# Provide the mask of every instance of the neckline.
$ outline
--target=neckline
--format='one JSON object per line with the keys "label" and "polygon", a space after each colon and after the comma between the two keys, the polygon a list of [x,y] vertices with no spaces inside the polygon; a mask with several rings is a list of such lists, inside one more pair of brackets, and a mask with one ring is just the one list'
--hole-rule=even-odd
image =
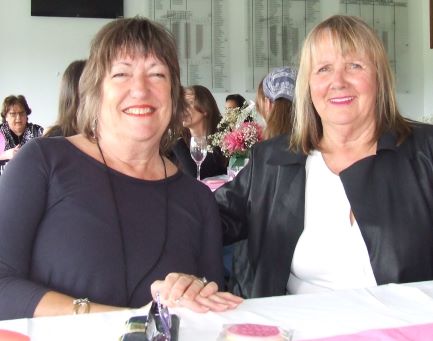
{"label": "neckline", "polygon": [[100,140],[96,139],[96,144],[104,164],[105,168],[116,172],[137,180],[153,182],[156,181],[167,181],[168,176],[167,175],[167,169],[165,161],[163,156],[160,153],[159,155],[163,165],[164,173],[164,178],[162,179],[151,180],[147,179],[138,178],[125,174],[114,169],[110,167],[109,168],[104,155],[104,154],[100,146],[99,141]]}
{"label": "neckline", "polygon": [[[162,182],[174,180],[182,176],[182,172],[178,170],[172,175],[166,175],[168,176],[161,179],[155,180],[147,180],[134,177],[123,173],[115,169],[110,167],[102,162],[94,156],[89,154],[70,141],[68,138],[61,136],[57,137],[50,138],[52,139],[56,139],[65,141],[69,148],[80,155],[82,159],[83,158],[87,160],[93,164],[100,169],[104,169],[108,168],[111,174],[115,176],[119,176],[125,179],[129,179],[131,181],[135,181],[143,183],[152,183],[156,184]],[[165,166],[165,160],[163,160],[164,164]]]}

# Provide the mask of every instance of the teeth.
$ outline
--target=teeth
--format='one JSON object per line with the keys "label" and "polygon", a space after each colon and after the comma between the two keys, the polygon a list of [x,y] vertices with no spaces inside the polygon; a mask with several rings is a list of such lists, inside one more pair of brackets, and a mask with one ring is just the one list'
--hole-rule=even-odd
{"label": "teeth", "polygon": [[331,99],[332,102],[336,102],[340,103],[341,102],[345,102],[349,101],[353,99],[353,97],[345,97],[343,98],[337,98]]}
{"label": "teeth", "polygon": [[125,111],[127,114],[140,115],[148,114],[154,111],[150,108],[130,108]]}

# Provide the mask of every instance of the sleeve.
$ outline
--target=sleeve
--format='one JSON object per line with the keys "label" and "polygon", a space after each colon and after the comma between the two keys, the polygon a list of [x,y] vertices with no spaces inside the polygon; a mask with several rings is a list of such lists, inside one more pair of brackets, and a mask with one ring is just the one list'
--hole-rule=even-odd
{"label": "sleeve", "polygon": [[0,178],[0,295],[0,320],[27,317],[33,317],[34,310],[41,298],[48,290],[30,280],[31,262],[33,244],[37,236],[38,225],[44,214],[46,202],[48,181],[46,166],[42,153],[38,144],[31,140],[23,146],[19,153],[9,162]]}
{"label": "sleeve", "polygon": [[214,193],[219,209],[223,230],[223,238],[224,246],[247,238],[248,234],[248,219],[250,207],[249,202],[249,197],[254,159],[254,147],[250,155],[250,159],[247,165],[238,173],[234,179],[217,189]]}
{"label": "sleeve", "polygon": [[205,276],[209,280],[215,281],[220,289],[224,289],[223,253],[222,255],[222,236],[221,223],[218,211],[218,208],[211,192],[206,188],[209,196],[203,202],[203,206],[205,207],[205,211],[203,215],[205,229],[202,234],[201,253],[199,268],[199,275]]}

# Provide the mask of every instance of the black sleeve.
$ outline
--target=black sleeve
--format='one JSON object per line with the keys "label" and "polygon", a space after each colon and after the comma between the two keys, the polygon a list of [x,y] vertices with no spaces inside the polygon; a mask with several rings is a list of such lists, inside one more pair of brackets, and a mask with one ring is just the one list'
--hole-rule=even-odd
{"label": "black sleeve", "polygon": [[215,197],[218,204],[223,230],[223,238],[224,246],[247,238],[248,234],[248,224],[247,222],[250,208],[249,201],[249,197],[251,181],[251,177],[254,160],[254,152],[252,151],[250,155],[250,159],[248,163],[237,175],[233,180],[218,188],[215,192]]}
{"label": "black sleeve", "polygon": [[33,243],[36,237],[39,223],[43,217],[45,209],[48,183],[49,177],[46,170],[46,164],[39,146],[33,140],[25,144],[19,152],[7,165],[4,172],[0,178],[0,304],[0,320],[21,317],[33,317],[34,310],[41,298],[49,290],[29,281]]}
{"label": "black sleeve", "polygon": [[222,243],[222,236],[221,223],[218,211],[218,208],[211,192],[209,190],[209,196],[207,200],[205,200],[206,206],[204,217],[204,223],[205,229],[202,234],[202,244],[201,242],[202,250],[200,260],[199,269],[208,280],[212,280],[216,282],[221,291],[224,287],[224,275],[223,266]]}

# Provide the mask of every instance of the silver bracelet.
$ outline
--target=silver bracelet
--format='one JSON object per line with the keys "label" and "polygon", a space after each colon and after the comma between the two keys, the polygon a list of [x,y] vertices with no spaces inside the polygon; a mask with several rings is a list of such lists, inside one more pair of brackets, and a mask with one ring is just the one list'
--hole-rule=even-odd
{"label": "silver bracelet", "polygon": [[88,298],[81,298],[73,300],[73,313],[76,314],[85,314],[89,313],[90,309],[90,302]]}

